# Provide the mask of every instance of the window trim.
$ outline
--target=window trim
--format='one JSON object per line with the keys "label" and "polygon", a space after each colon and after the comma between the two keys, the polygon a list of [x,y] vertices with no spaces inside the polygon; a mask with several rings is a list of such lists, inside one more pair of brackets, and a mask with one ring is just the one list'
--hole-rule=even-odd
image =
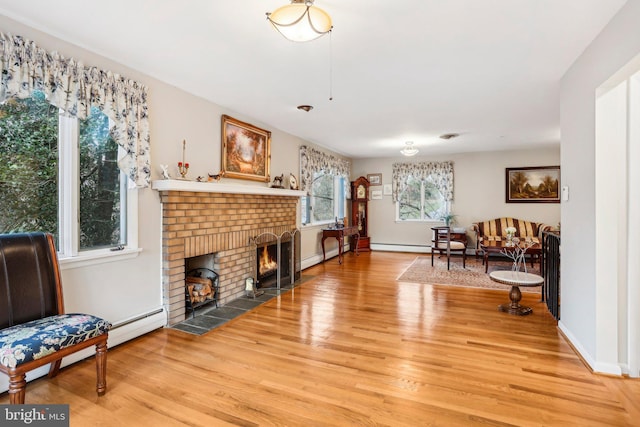
{"label": "window trim", "polygon": [[[79,121],[77,117],[72,117],[59,110],[59,130],[58,134],[59,148],[59,213],[58,246],[59,259],[62,269],[76,268],[136,257],[141,250],[138,246],[138,193],[136,188],[126,188],[126,180],[122,180],[121,189],[126,191],[126,223],[125,227],[127,246],[95,249],[80,251],[79,188]],[[124,215],[121,215],[121,230],[124,222]],[[123,150],[120,146],[119,152]]]}

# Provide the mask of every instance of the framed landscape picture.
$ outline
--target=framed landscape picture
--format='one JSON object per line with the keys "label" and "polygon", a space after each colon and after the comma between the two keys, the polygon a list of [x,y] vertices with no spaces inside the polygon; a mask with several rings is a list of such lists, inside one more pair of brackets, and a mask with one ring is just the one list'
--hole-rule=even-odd
{"label": "framed landscape picture", "polygon": [[222,168],[225,178],[235,178],[267,182],[270,182],[270,154],[271,132],[259,128],[226,115],[222,115]]}
{"label": "framed landscape picture", "polygon": [[367,179],[369,182],[371,186],[377,186],[382,185],[382,174],[380,173],[376,173],[372,174],[367,174]]}
{"label": "framed landscape picture", "polygon": [[532,167],[506,168],[506,203],[560,203],[560,166],[544,166],[542,167]]}

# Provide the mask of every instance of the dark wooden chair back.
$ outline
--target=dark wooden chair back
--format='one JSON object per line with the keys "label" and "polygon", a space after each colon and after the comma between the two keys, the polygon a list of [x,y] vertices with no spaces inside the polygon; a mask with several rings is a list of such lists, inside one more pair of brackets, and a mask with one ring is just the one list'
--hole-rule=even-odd
{"label": "dark wooden chair back", "polygon": [[96,347],[96,391],[100,397],[106,392],[106,360],[108,334],[111,324],[104,319],[84,313],[65,314],[64,311],[60,270],[52,234],[38,232],[0,235],[0,346],[3,350],[3,357],[0,361],[0,371],[9,376],[9,394],[11,404],[20,404],[25,402],[26,372],[50,363],[49,377],[55,377],[59,371],[63,357],[92,346]]}
{"label": "dark wooden chair back", "polygon": [[64,313],[60,278],[57,256],[52,235],[43,233],[25,233],[0,235],[0,330],[33,320]]}

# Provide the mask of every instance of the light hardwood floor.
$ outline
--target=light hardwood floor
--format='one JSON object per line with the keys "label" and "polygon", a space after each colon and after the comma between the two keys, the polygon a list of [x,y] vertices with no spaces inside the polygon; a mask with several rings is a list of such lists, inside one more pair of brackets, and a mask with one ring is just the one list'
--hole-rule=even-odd
{"label": "light hardwood floor", "polygon": [[[502,291],[400,283],[394,279],[417,257],[413,254],[374,252],[346,255],[344,265],[338,265],[336,258],[302,272],[316,277],[219,328],[199,337],[171,329],[162,329],[108,350],[108,393],[99,399],[95,393],[95,368],[92,358],[63,369],[56,379],[39,379],[27,385],[26,403],[70,403],[72,426],[217,426],[221,425],[336,426],[340,425],[437,426],[640,426],[640,381],[592,374],[562,337],[538,295],[524,294],[523,303],[534,308],[532,316],[518,317],[499,312],[496,307],[507,300],[508,288]],[[0,396],[0,403],[8,403],[7,393]]]}

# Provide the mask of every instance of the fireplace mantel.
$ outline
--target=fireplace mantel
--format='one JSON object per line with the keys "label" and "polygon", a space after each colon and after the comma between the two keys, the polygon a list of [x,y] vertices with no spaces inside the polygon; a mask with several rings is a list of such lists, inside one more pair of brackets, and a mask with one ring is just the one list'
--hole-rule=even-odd
{"label": "fireplace mantel", "polygon": [[205,255],[214,255],[215,269],[219,276],[219,304],[224,305],[246,293],[246,279],[254,276],[256,251],[250,239],[266,233],[277,235],[296,229],[300,201],[305,192],[296,190],[269,188],[265,184],[247,185],[223,182],[202,182],[182,180],[153,180],[152,189],[158,192],[162,207],[162,271],[163,303],[167,312],[168,324],[172,325],[185,320],[185,275],[188,259]]}
{"label": "fireplace mantel", "polygon": [[182,191],[195,192],[216,193],[239,194],[248,194],[277,196],[300,197],[306,194],[302,191],[296,190],[272,188],[263,186],[221,183],[217,182],[202,182],[183,180],[156,180],[152,181],[152,189],[159,191]]}

